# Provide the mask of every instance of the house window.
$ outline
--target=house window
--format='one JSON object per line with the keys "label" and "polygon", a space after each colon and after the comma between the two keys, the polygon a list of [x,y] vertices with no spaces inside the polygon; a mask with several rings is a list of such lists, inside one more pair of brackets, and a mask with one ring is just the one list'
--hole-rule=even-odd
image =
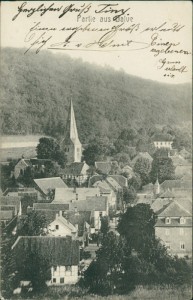
{"label": "house window", "polygon": [[185,246],[184,242],[180,242],[180,248],[181,250],[185,250]]}
{"label": "house window", "polygon": [[101,213],[100,211],[99,216],[102,217],[102,212]]}
{"label": "house window", "polygon": [[60,284],[64,284],[64,277],[63,277],[61,278],[60,279]]}
{"label": "house window", "polygon": [[59,225],[57,225],[55,227],[57,231],[59,229]]}
{"label": "house window", "polygon": [[52,282],[55,283],[56,283],[56,278],[53,278]]}
{"label": "house window", "polygon": [[57,270],[57,266],[53,267],[54,272],[58,271]]}
{"label": "house window", "polygon": [[184,229],[182,228],[180,228],[180,234],[181,236],[184,235]]}
{"label": "house window", "polygon": [[165,231],[165,235],[168,236],[170,235],[169,229],[166,229]]}
{"label": "house window", "polygon": [[185,218],[181,217],[180,220],[180,224],[185,224]]}
{"label": "house window", "polygon": [[168,216],[165,220],[165,224],[170,224],[171,222],[171,220]]}
{"label": "house window", "polygon": [[162,145],[162,141],[160,144]]}
{"label": "house window", "polygon": [[167,241],[166,240],[165,245],[167,249],[171,249],[171,243]]}
{"label": "house window", "polygon": [[66,271],[71,272],[72,268],[71,266],[66,266]]}

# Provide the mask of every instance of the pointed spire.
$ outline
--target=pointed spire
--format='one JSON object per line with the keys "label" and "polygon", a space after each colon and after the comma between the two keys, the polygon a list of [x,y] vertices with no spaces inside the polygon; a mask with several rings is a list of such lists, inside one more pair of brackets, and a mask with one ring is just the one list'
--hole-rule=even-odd
{"label": "pointed spire", "polygon": [[160,186],[158,178],[158,173],[157,175],[157,179],[154,185],[154,187],[155,195],[159,195],[160,193]]}
{"label": "pointed spire", "polygon": [[68,114],[66,129],[67,134],[66,135],[65,140],[68,141],[69,139],[75,144],[80,144],[76,123],[74,110],[72,100],[70,100],[70,106]]}

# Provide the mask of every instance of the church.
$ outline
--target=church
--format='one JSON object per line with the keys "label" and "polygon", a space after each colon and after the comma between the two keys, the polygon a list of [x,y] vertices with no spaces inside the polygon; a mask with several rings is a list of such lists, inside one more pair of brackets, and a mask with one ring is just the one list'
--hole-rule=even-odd
{"label": "church", "polygon": [[67,158],[68,163],[79,162],[81,162],[82,154],[82,145],[80,142],[78,135],[74,110],[72,100],[70,102],[70,106],[68,114],[67,122],[66,127],[66,135],[62,142],[62,149],[64,149],[65,154]]}

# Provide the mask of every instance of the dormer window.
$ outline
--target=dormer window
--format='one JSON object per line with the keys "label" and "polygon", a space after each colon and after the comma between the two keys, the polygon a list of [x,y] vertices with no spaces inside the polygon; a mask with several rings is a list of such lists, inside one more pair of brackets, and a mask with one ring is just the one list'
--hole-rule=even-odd
{"label": "dormer window", "polygon": [[180,224],[185,224],[185,219],[186,218],[182,217],[180,219]]}
{"label": "dormer window", "polygon": [[171,220],[168,216],[165,220],[165,224],[171,224]]}

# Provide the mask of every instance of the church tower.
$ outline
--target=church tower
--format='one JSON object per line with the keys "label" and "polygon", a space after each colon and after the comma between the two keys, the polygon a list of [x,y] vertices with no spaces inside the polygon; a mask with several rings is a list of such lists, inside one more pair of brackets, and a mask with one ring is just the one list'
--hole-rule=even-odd
{"label": "church tower", "polygon": [[82,152],[82,146],[79,140],[78,134],[75,117],[73,105],[72,100],[70,102],[70,106],[68,114],[67,122],[66,127],[66,135],[63,141],[62,142],[62,147],[67,157],[67,161],[68,163],[77,162],[81,162]]}

